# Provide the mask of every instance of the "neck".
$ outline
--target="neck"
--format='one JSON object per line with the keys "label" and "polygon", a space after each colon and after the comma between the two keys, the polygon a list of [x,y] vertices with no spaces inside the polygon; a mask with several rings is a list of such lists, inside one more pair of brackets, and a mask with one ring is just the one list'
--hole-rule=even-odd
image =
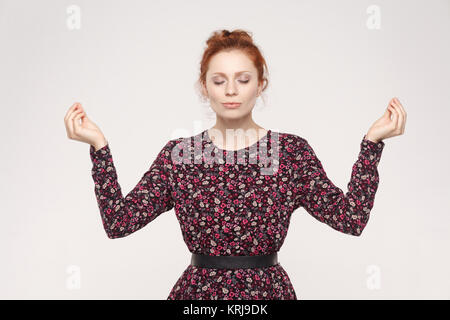
{"label": "neck", "polygon": [[215,144],[217,146],[222,149],[231,149],[235,150],[247,147],[253,144],[265,136],[268,130],[265,129],[257,124],[250,117],[248,120],[242,119],[237,120],[233,119],[221,119],[217,118],[214,126],[207,131],[210,138]]}

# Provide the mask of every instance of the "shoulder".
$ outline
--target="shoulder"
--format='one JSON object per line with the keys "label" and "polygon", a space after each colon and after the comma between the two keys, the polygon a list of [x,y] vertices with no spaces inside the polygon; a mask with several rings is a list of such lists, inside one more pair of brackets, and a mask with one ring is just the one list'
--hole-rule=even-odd
{"label": "shoulder", "polygon": [[279,139],[281,145],[283,145],[282,150],[285,156],[289,161],[293,165],[297,165],[300,163],[310,163],[310,160],[316,160],[317,156],[314,150],[311,146],[308,141],[304,136],[298,134],[292,133],[288,133],[284,132],[279,134],[280,138]]}
{"label": "shoulder", "polygon": [[193,136],[191,137],[180,137],[172,139],[167,140],[167,141],[163,148],[164,149],[168,151],[172,151],[173,149],[173,148],[182,143],[185,143],[190,140]]}
{"label": "shoulder", "polygon": [[[296,153],[297,152],[303,149],[308,145],[308,141],[302,136],[298,134],[285,132],[276,132],[277,135],[278,133],[278,139],[283,148],[290,152]],[[276,139],[276,137],[273,138]]]}
{"label": "shoulder", "polygon": [[192,155],[195,151],[195,143],[202,143],[201,137],[201,133],[195,135],[184,137],[180,137],[172,139],[169,139],[161,151],[167,159],[170,159],[171,164],[179,164],[182,162],[186,161],[186,156],[192,160]]}
{"label": "shoulder", "polygon": [[166,145],[165,148],[171,151],[175,152],[174,148],[176,147],[178,149],[183,149],[188,148],[193,146],[193,142],[194,143],[201,141],[197,139],[201,139],[200,134],[196,134],[191,136],[174,138],[169,140]]}
{"label": "shoulder", "polygon": [[171,162],[172,158],[172,153],[174,152],[174,148],[181,140],[182,142],[182,138],[175,138],[177,139],[172,139],[166,140],[166,142],[161,143],[159,151],[157,158],[163,159],[164,162]]}

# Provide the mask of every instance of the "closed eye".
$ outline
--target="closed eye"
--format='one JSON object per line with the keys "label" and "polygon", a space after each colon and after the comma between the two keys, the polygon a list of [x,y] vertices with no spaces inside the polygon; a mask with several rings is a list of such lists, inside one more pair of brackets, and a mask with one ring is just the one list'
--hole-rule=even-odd
{"label": "closed eye", "polygon": [[[237,80],[240,82],[245,84],[249,82],[249,80],[244,80],[246,81],[242,80]],[[223,81],[221,82],[214,82],[214,84],[219,85],[223,84],[225,82]]]}

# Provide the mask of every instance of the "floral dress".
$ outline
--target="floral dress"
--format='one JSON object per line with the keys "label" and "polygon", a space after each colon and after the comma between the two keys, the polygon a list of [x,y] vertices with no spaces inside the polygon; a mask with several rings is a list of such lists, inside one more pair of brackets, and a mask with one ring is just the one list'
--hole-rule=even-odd
{"label": "floral dress", "polygon": [[[368,222],[379,181],[377,168],[384,145],[382,141],[376,143],[362,138],[358,157],[352,168],[351,177],[346,194],[330,181],[319,160],[307,140],[297,135],[268,130],[265,136],[252,145],[238,150],[219,149],[209,137],[208,129],[198,134],[187,138],[172,139],[165,144],[151,165],[134,188],[124,197],[119,184],[109,144],[96,151],[92,145],[90,151],[95,193],[104,229],[110,239],[125,237],[139,230],[163,213],[174,209],[185,243],[191,253],[219,256],[236,255],[266,255],[279,251],[287,234],[291,215],[298,208],[303,207],[312,217],[338,231],[358,237]],[[205,299],[235,300],[240,299],[299,299],[289,278],[279,261],[274,266],[242,269],[219,269],[198,267],[189,264],[173,286],[167,300],[184,299],[200,300]]]}

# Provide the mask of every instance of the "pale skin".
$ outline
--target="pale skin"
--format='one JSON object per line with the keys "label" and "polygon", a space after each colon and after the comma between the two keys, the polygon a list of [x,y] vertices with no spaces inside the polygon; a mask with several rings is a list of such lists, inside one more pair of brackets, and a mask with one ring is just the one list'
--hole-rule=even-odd
{"label": "pale skin", "polygon": [[[214,126],[208,130],[208,134],[217,146],[222,149],[233,150],[240,149],[253,144],[265,135],[268,131],[253,121],[252,113],[256,100],[262,91],[263,84],[258,78],[257,70],[252,61],[247,55],[237,50],[219,52],[211,58],[206,76],[206,83],[202,87],[202,93],[209,101],[211,107],[216,114],[216,122]],[[241,102],[240,107],[235,109],[228,109],[222,104],[227,102]]]}
{"label": "pale skin", "polygon": [[[258,80],[257,70],[253,63],[246,54],[238,50],[227,51],[221,51],[210,60],[209,68],[206,75],[206,85],[202,85],[202,94],[209,99],[211,107],[216,112],[216,124],[207,131],[215,144],[222,149],[237,150],[253,144],[266,134],[267,130],[255,123],[252,117],[252,111],[256,101],[262,90],[263,82]],[[80,102],[76,102],[67,111],[64,119],[67,135],[69,139],[81,141],[94,146],[96,152],[108,143],[100,128],[87,116]],[[366,139],[376,143],[382,140],[404,134],[407,115],[405,110],[398,98],[394,97],[389,102],[384,114],[372,124],[365,136]],[[240,102],[241,104],[238,108],[232,109],[226,108],[222,103],[227,102]],[[227,133],[232,133],[228,137]]]}

